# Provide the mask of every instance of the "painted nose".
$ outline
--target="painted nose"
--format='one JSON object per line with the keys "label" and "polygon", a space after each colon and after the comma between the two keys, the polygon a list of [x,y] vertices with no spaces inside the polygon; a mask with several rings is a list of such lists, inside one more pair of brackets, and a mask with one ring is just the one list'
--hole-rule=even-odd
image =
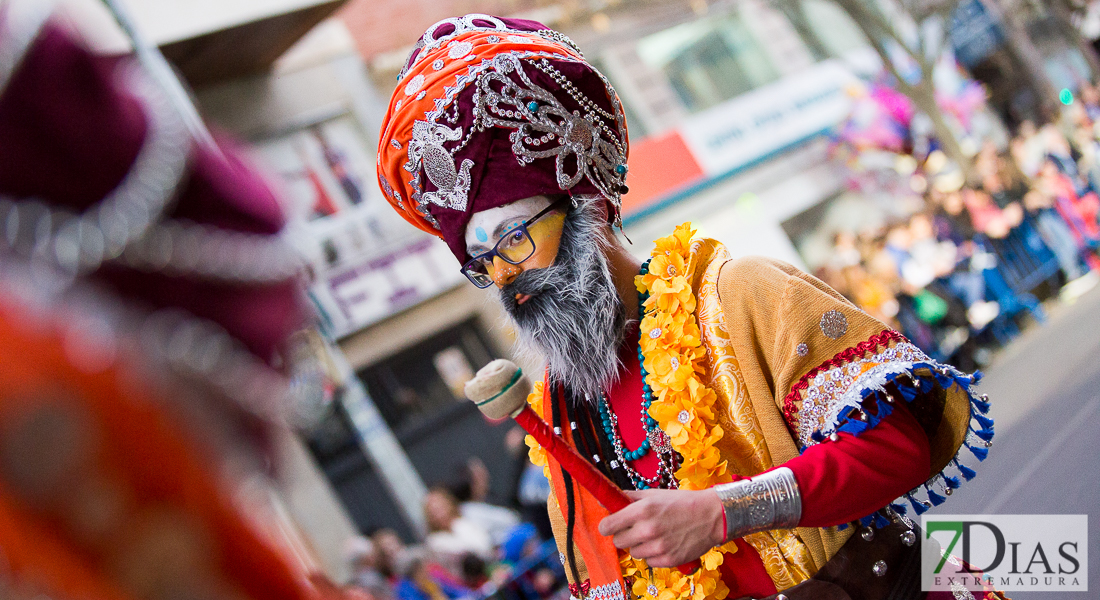
{"label": "painted nose", "polygon": [[510,283],[522,272],[522,267],[511,264],[505,261],[498,256],[493,257],[493,280],[499,289]]}

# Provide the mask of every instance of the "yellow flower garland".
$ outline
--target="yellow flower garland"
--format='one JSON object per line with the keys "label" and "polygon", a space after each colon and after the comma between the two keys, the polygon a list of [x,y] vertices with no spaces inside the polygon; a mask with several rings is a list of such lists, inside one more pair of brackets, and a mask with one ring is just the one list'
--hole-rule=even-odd
{"label": "yellow flower garland", "polygon": [[[716,421],[714,406],[718,396],[703,382],[705,353],[695,315],[696,301],[691,284],[696,265],[692,259],[690,244],[695,231],[686,223],[676,228],[673,235],[657,240],[647,273],[636,277],[637,291],[650,294],[645,304],[646,313],[640,324],[640,343],[649,385],[655,396],[648,413],[669,436],[672,446],[682,457],[682,463],[675,475],[681,488],[692,490],[706,489],[733,479],[716,446],[725,433]],[[705,599],[721,600],[730,594],[718,571],[726,553],[736,552],[736,546],[732,543],[712,549],[700,558],[701,568],[691,575],[685,575],[675,569],[650,569],[642,559],[636,559],[624,551],[619,558],[624,577],[633,582],[632,589],[635,596],[654,600]]]}
{"label": "yellow flower garland", "polygon": [[[733,480],[715,445],[725,434],[716,421],[713,406],[718,396],[703,383],[705,351],[695,316],[696,300],[690,283],[696,266],[691,259],[690,240],[696,232],[686,223],[676,228],[673,235],[657,240],[647,274],[636,276],[635,283],[639,292],[650,294],[645,304],[646,314],[640,323],[641,345],[647,380],[655,396],[648,413],[669,436],[672,446],[682,457],[682,464],[675,474],[681,488],[692,490],[706,489]],[[653,600],[722,600],[730,593],[719,572],[725,554],[738,551],[731,542],[706,552],[700,559],[701,568],[688,576],[675,569],[652,569],[641,559],[636,559],[624,550],[619,553],[622,572],[635,597]],[[526,439],[532,463],[548,469],[545,451],[529,435]],[[537,382],[527,401],[538,414],[542,414],[543,391],[542,382]]]}
{"label": "yellow flower garland", "polygon": [[[529,458],[532,464],[542,467],[545,476],[549,479],[550,473],[546,451],[530,434],[525,437],[525,442],[529,449]],[[527,399],[527,402],[536,415],[543,416],[543,402],[544,382],[540,380],[533,383],[532,390]]]}

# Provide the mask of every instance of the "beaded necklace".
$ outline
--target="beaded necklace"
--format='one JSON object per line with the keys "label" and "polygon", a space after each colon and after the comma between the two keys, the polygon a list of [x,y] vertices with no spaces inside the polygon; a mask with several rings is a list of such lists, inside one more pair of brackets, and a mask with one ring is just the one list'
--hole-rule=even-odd
{"label": "beaded necklace", "polygon": [[[641,406],[641,417],[645,438],[636,450],[627,450],[618,428],[618,417],[611,408],[606,394],[601,394],[599,405],[599,415],[604,433],[611,442],[618,460],[610,462],[613,469],[622,466],[636,489],[647,489],[655,487],[677,488],[677,483],[673,474],[675,470],[676,458],[668,437],[658,426],[657,422],[647,413],[654,399],[653,391],[646,380],[648,374],[644,366],[644,358],[640,344],[640,329],[639,331],[638,362],[643,383],[643,396]],[[658,453],[658,472],[652,477],[645,477],[629,464],[647,455],[650,449]],[[648,298],[648,292],[639,292],[639,308],[643,318],[645,315],[645,302]],[[643,276],[648,273],[649,259],[642,266],[640,271]]]}

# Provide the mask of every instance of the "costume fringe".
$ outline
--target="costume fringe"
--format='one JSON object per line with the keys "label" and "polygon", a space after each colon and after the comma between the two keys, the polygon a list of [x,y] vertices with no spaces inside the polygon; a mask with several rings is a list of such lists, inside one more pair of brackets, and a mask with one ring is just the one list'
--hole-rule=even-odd
{"label": "costume fringe", "polygon": [[[962,463],[964,447],[979,461],[985,460],[994,435],[994,421],[986,415],[990,407],[988,397],[975,395],[973,387],[980,381],[981,373],[965,374],[948,365],[932,362],[917,362],[902,371],[889,374],[865,386],[859,393],[863,400],[859,407],[849,406],[840,411],[835,428],[835,432],[846,432],[856,436],[876,426],[894,410],[894,404],[899,400],[887,398],[886,385],[891,383],[895,385],[902,400],[908,403],[937,387],[947,390],[956,385],[967,393],[970,403],[970,421],[965,441],[945,468],[928,479],[924,484],[892,502],[888,507],[900,515],[906,514],[908,504],[917,516],[925,513],[930,507],[942,505],[953,492],[961,487],[963,481],[971,481],[976,474],[974,470]],[[885,527],[889,521],[878,511],[857,521],[862,526]],[[813,434],[814,441],[822,441],[827,435],[819,431]],[[954,469],[957,473],[949,473],[947,469]],[[873,405],[875,412],[868,410]]]}

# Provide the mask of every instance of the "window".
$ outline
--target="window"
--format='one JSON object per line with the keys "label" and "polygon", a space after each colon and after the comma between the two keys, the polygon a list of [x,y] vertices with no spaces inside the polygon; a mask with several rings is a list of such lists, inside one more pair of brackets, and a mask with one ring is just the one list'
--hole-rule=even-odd
{"label": "window", "polygon": [[495,358],[479,332],[475,321],[469,321],[443,332],[360,372],[360,376],[384,418],[403,443],[423,433],[422,428],[431,428],[435,421],[448,418],[454,409],[470,409],[462,391],[464,382],[472,378],[478,369]]}
{"label": "window", "polygon": [[831,57],[840,57],[850,51],[867,46],[867,41],[858,25],[840,8],[833,2],[829,0],[801,0],[802,8],[808,25],[814,35]]}
{"label": "window", "polygon": [[709,108],[779,78],[778,73],[756,39],[735,14],[721,18],[683,24],[644,38],[639,42],[638,53],[647,64],[665,74],[686,109],[693,113]]}

